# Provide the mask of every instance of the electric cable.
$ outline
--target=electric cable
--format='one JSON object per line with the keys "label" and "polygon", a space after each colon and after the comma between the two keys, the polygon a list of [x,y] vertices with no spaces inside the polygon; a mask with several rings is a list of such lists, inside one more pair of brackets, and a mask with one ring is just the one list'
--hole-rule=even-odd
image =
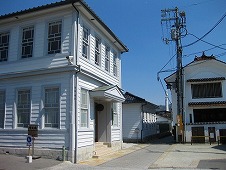
{"label": "electric cable", "polygon": [[192,45],[193,45],[201,40],[214,30],[223,20],[226,16],[226,13],[224,13],[224,14],[216,24],[205,34],[200,38],[197,40],[193,42],[182,47],[183,48],[188,47]]}
{"label": "electric cable", "polygon": [[213,44],[203,40],[191,33],[188,33],[188,35],[191,35],[201,41],[205,43],[220,49],[225,50],[226,50],[226,48],[223,48],[219,46]]}

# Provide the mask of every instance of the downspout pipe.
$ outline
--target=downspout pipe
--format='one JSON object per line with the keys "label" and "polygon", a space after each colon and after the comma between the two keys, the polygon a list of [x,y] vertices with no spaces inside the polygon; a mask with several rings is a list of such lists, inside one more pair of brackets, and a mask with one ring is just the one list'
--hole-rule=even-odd
{"label": "downspout pipe", "polygon": [[[72,110],[73,112],[71,114],[71,149],[72,163],[77,163],[78,161],[78,156],[77,141],[78,129],[77,114],[77,100],[75,100],[75,89],[76,87],[76,92],[77,94],[78,80],[78,72],[80,71],[80,67],[79,66],[79,71],[76,71],[75,75],[73,72],[71,83],[72,85],[72,90],[71,94],[72,94],[71,98],[72,102]],[[75,33],[77,34],[72,37],[74,37],[73,42],[74,42],[73,45],[72,49],[74,49],[74,63],[77,67],[78,65],[78,32],[79,12],[75,6],[74,7],[74,3],[71,4],[77,13],[76,18],[76,27],[73,24],[73,33],[77,32]],[[76,31],[74,29],[76,28]]]}
{"label": "downspout pipe", "polygon": [[144,106],[148,105],[147,104],[147,102],[146,102],[142,104],[141,107],[141,116],[142,120],[141,118],[142,123],[141,136],[141,142],[143,142],[143,136],[144,122]]}

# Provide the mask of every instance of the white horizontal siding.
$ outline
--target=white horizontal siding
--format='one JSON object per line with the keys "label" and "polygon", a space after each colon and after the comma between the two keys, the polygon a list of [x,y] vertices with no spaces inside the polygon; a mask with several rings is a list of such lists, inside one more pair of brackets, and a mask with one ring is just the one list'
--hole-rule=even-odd
{"label": "white horizontal siding", "polygon": [[77,140],[78,144],[77,146],[78,148],[92,145],[94,144],[94,131],[79,131],[78,133]]}
{"label": "white horizontal siding", "polygon": [[[57,67],[64,66],[68,64],[68,63],[65,57],[69,55],[73,51],[72,42],[72,13],[59,12],[59,14],[51,16],[47,16],[44,18],[34,18],[31,23],[31,20],[26,20],[22,22],[8,26],[6,31],[10,31],[9,51],[8,60],[7,62],[2,62],[0,69],[0,74],[4,74],[16,72],[30,71],[39,69]],[[61,53],[52,55],[48,55],[47,49],[48,43],[47,44],[48,26],[48,22],[53,20],[57,20],[62,18],[62,33],[61,42],[62,40],[61,49]],[[21,59],[21,46],[22,28],[26,26],[34,26],[34,42],[33,54],[32,58]],[[0,30],[1,33],[1,27]]]}
{"label": "white horizontal siding", "polygon": [[[113,75],[113,51],[116,51],[117,55],[121,53],[115,48],[113,44],[108,41],[106,37],[100,31],[95,28],[95,26],[90,23],[84,18],[83,17],[81,22],[80,20],[79,31],[79,43],[78,47],[79,65],[81,65],[81,69],[85,70],[99,78],[100,78],[112,84],[121,86],[120,85],[121,71],[120,67],[121,65],[120,55],[117,61],[118,65],[118,69],[117,71],[118,75],[117,77]],[[89,45],[89,54],[88,59],[87,59],[82,56],[82,47],[83,25],[84,25],[90,29],[90,33],[89,40],[90,44]],[[95,63],[95,37],[97,34],[100,38],[102,42],[101,43],[101,63],[99,67]],[[105,71],[105,44],[108,44],[110,47],[110,72]]]}
{"label": "white horizontal siding", "polygon": [[[69,139],[69,134],[64,130],[55,130],[55,132],[53,131],[43,130],[39,130],[38,135],[38,137],[35,137],[34,144],[35,142],[35,148],[50,148],[61,149],[63,145],[64,146],[66,146],[69,144],[65,141]],[[3,147],[18,147],[22,148],[27,147],[27,140],[26,142],[27,136],[27,130],[0,130],[0,146]]]}
{"label": "white horizontal siding", "polygon": [[[142,130],[142,126],[141,111],[141,104],[123,104],[123,114],[122,112],[123,118],[123,125],[122,129],[123,133],[123,139],[137,139],[137,133],[135,131],[136,128],[139,128],[140,132]],[[139,133],[139,137],[141,134],[142,133]]]}
{"label": "white horizontal siding", "polygon": [[121,140],[121,129],[117,128],[119,129],[112,129],[111,134],[111,141],[117,141]]}
{"label": "white horizontal siding", "polygon": [[30,123],[40,124],[40,122],[42,122],[41,108],[42,110],[41,102],[43,99],[43,87],[48,86],[55,86],[55,85],[59,86],[61,91],[60,95],[61,101],[60,105],[61,111],[60,109],[61,117],[61,128],[66,128],[66,126],[69,126],[67,121],[69,121],[68,113],[68,109],[67,102],[69,102],[70,93],[68,93],[69,83],[69,75],[67,74],[61,73],[63,74],[57,74],[50,76],[47,75],[43,76],[30,77],[24,78],[20,78],[20,81],[17,79],[8,80],[0,81],[0,89],[5,89],[6,93],[6,108],[5,123],[5,127],[6,129],[10,129],[14,128],[14,124],[16,124],[14,103],[16,103],[16,90],[19,88],[27,88],[31,89],[31,99],[32,103],[31,116],[31,121]]}

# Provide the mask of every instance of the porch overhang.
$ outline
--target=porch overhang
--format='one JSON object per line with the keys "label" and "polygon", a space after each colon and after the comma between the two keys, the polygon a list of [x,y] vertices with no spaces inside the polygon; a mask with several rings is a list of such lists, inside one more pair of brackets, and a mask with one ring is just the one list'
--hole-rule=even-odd
{"label": "porch overhang", "polygon": [[100,86],[102,87],[98,87],[90,91],[90,96],[97,100],[103,101],[120,102],[124,102],[125,100],[125,99],[121,90],[118,86]]}

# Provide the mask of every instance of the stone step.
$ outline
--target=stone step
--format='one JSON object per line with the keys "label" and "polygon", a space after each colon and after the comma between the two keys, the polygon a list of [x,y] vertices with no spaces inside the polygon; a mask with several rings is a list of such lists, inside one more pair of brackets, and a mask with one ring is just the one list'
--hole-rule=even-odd
{"label": "stone step", "polygon": [[97,142],[95,145],[95,149],[94,153],[93,158],[98,158],[111,154],[115,152],[110,146],[108,143]]}

